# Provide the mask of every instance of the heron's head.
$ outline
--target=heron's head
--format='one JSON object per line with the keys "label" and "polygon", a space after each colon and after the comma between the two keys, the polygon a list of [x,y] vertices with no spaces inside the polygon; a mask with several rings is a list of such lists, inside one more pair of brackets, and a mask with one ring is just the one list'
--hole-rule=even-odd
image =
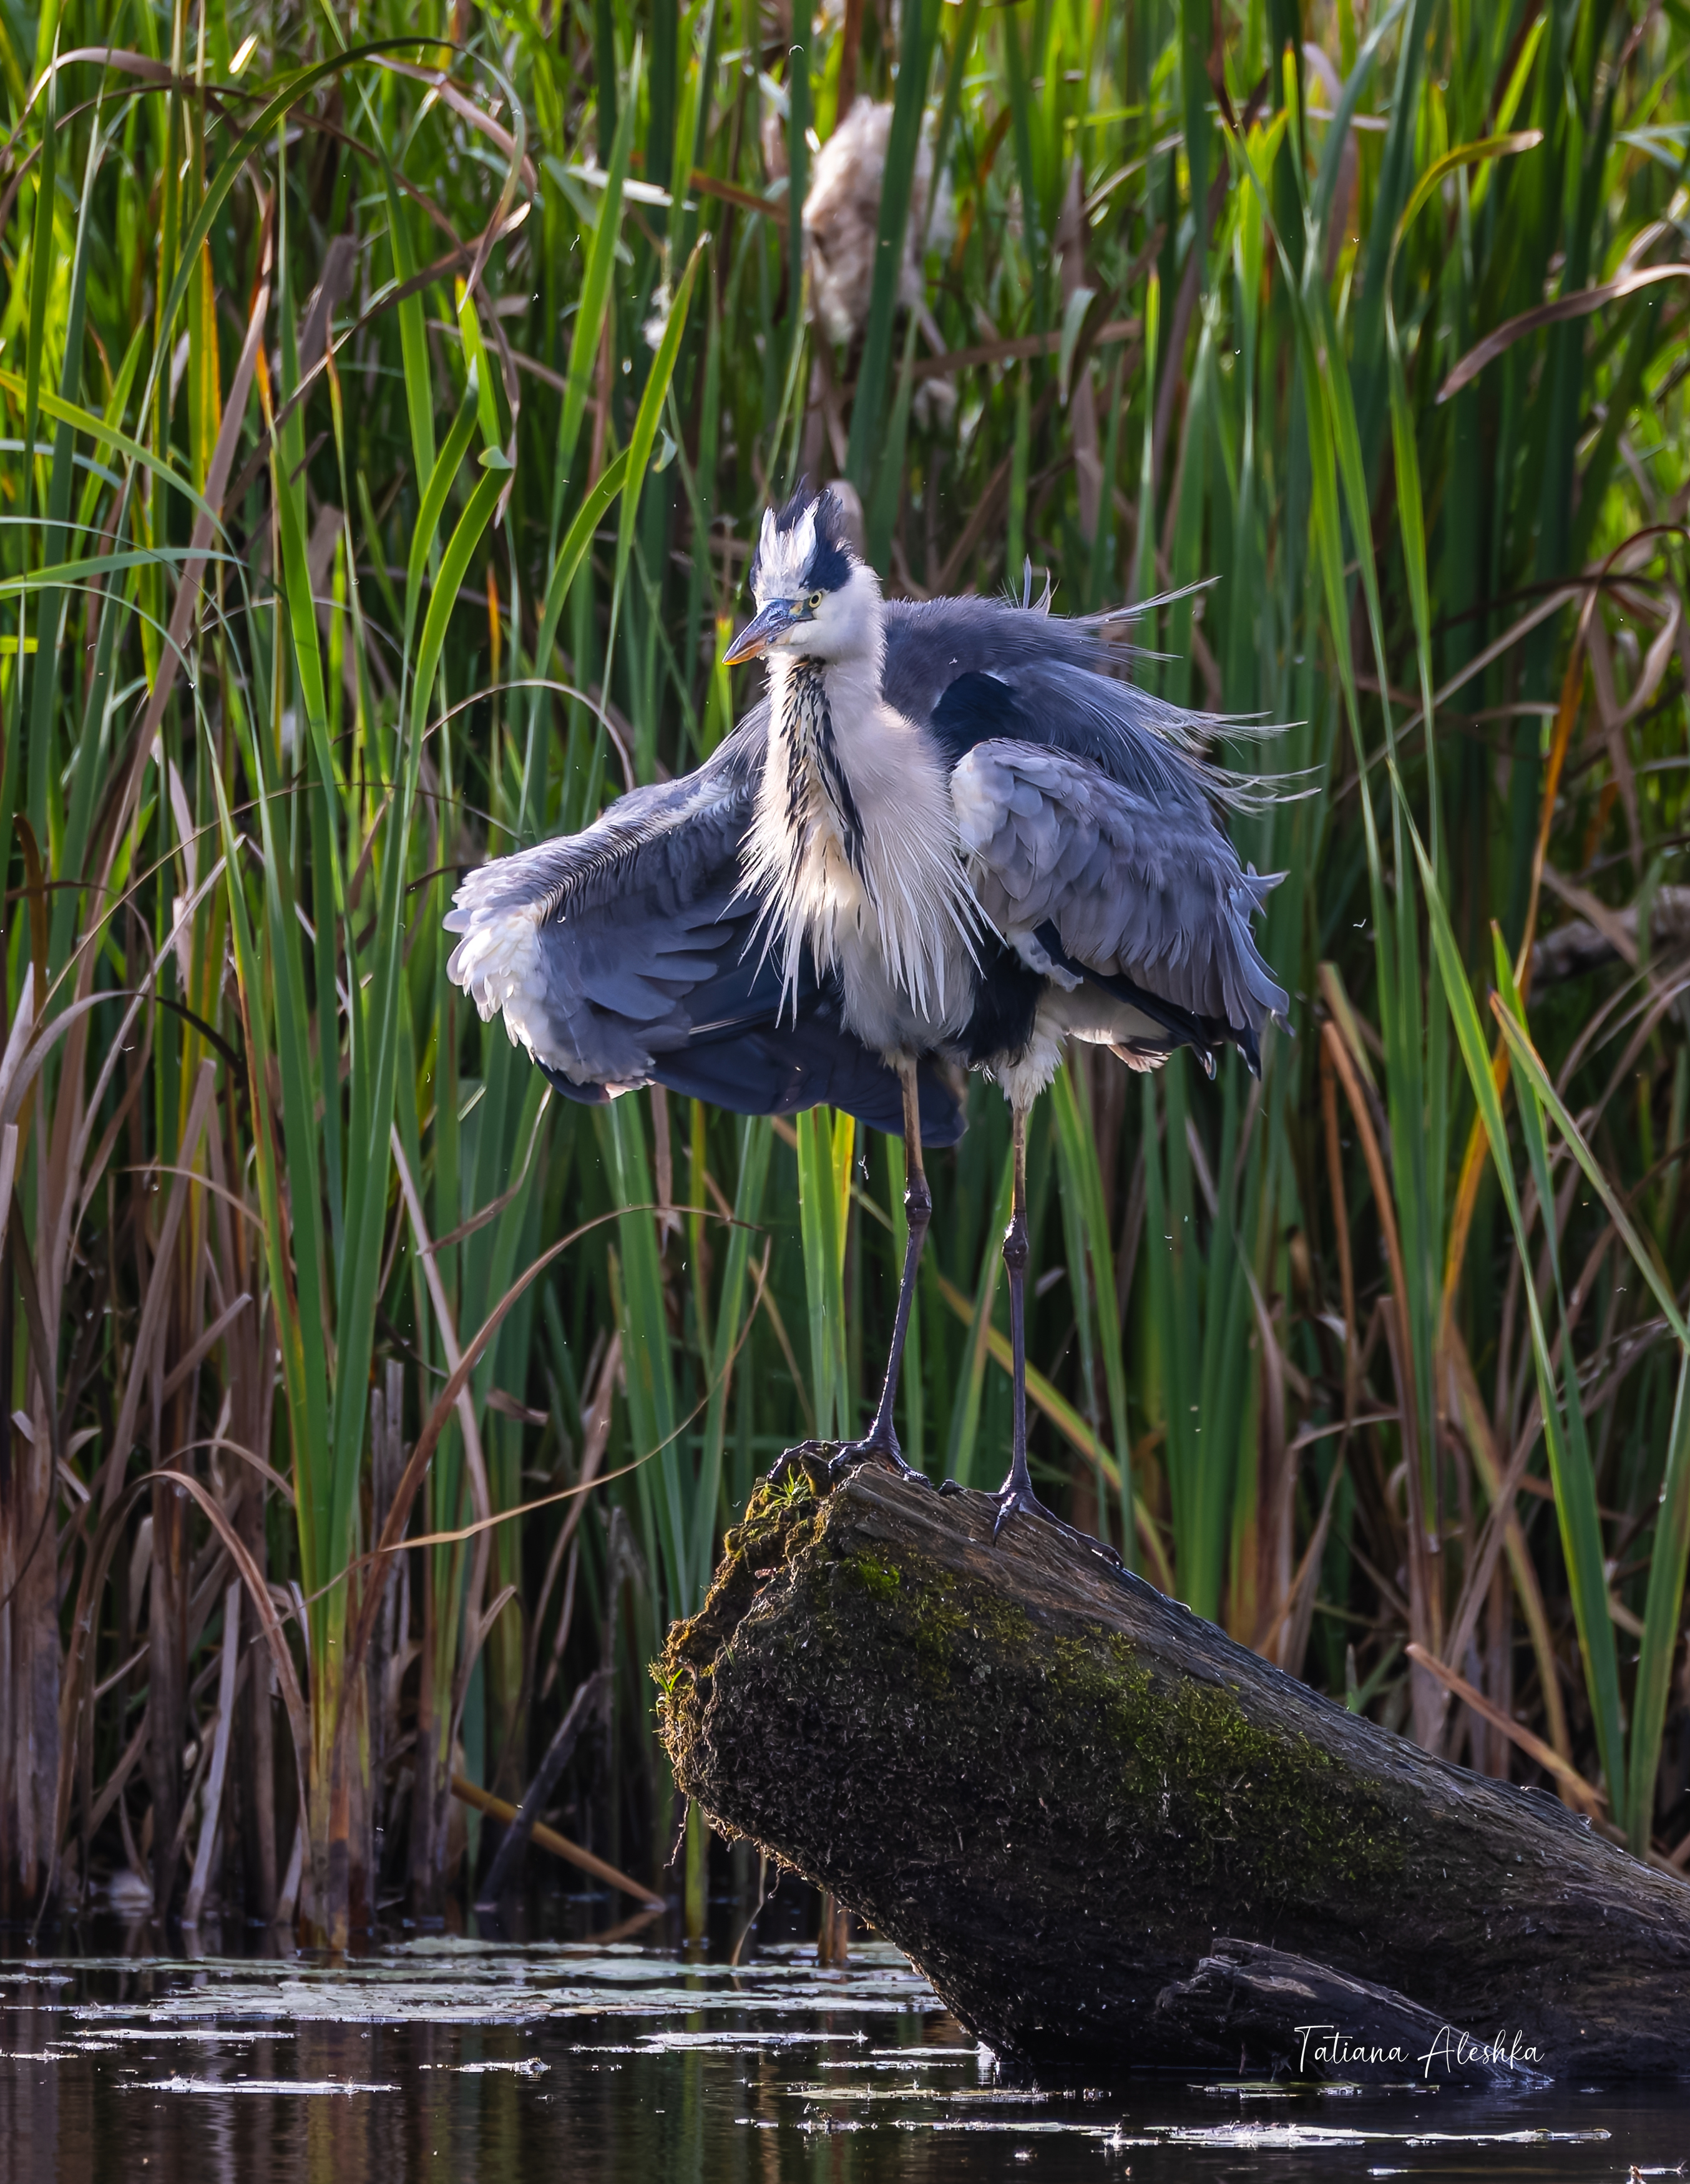
{"label": "heron's head", "polygon": [[767,510],[750,581],[758,611],[724,654],[724,665],[736,665],[767,652],[839,662],[872,654],[880,643],[881,594],[876,573],[855,551],[849,537],[845,510],[832,491],[815,494],[806,482],[782,509]]}

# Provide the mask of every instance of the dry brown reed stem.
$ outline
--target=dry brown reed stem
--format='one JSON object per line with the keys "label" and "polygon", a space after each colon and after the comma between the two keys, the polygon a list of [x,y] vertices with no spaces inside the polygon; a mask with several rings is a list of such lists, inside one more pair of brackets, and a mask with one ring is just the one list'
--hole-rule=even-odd
{"label": "dry brown reed stem", "polygon": [[1605,1810],[1607,1800],[1603,1793],[1558,1752],[1525,1726],[1503,1713],[1466,1680],[1422,1646],[1411,1641],[1405,1649],[1411,1658],[1477,1714],[1502,1732],[1508,1739],[1565,1787],[1580,1806],[1593,1813]]}
{"label": "dry brown reed stem", "polygon": [[[663,1902],[652,1891],[543,1824],[536,1822],[532,1830],[532,1840],[541,1847],[639,1902],[663,1909]],[[452,1797],[508,1826],[517,1818],[517,1808],[474,1785],[457,1774],[449,1780]]]}

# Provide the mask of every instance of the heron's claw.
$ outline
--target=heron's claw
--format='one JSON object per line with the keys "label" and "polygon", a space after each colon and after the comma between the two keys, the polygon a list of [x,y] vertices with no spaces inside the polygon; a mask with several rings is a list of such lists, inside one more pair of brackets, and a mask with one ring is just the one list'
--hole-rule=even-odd
{"label": "heron's claw", "polygon": [[894,1433],[872,1430],[866,1437],[840,1447],[828,1462],[829,1480],[837,1480],[843,1474],[863,1461],[878,1460],[887,1463],[899,1475],[917,1480],[923,1485],[930,1484],[925,1474],[906,1462]]}
{"label": "heron's claw", "polygon": [[1018,1487],[1012,1478],[990,1498],[998,1505],[993,1525],[993,1537],[996,1541],[1012,1512],[1040,1518],[1068,1540],[1105,1558],[1114,1568],[1123,1568],[1122,1557],[1114,1548],[1058,1518],[1040,1501],[1029,1486]]}
{"label": "heron's claw", "polygon": [[1012,1513],[1039,1518],[1064,1531],[1070,1529],[1040,1502],[1029,1488],[1018,1489],[1011,1482],[990,1497],[997,1505],[993,1526],[993,1537],[996,1539]]}

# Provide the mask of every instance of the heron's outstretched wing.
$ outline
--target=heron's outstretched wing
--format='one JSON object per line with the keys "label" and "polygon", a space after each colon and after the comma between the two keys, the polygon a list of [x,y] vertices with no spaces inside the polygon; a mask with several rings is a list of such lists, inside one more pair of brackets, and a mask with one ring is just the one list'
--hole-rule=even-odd
{"label": "heron's outstretched wing", "polygon": [[646,1081],[654,1053],[689,1036],[695,992],[724,975],[743,990],[717,994],[708,1005],[714,1018],[730,1016],[750,1000],[750,966],[736,982],[729,949],[739,842],[751,811],[756,766],[767,733],[767,714],[749,719],[700,769],[680,780],[630,790],[582,833],[493,861],[466,877],[445,923],[460,936],[448,973],[471,995],[485,1020],[502,1010],[508,1034],[570,1087],[614,1087]]}
{"label": "heron's outstretched wing", "polygon": [[[595,1103],[629,1087],[655,1082],[739,1112],[783,1112],[829,1101],[884,1131],[901,1131],[901,1095],[895,1075],[842,1026],[834,998],[809,975],[782,1020],[780,976],[751,943],[754,909],[739,897],[741,839],[751,813],[767,729],[767,707],[758,707],[700,769],[680,780],[629,791],[585,831],[482,866],[463,881],[446,925],[460,935],[448,972],[474,1000],[484,1020],[502,1011],[507,1030],[568,1097]],[[923,1134],[935,1145],[953,1142],[962,1129],[960,1110],[942,1080],[928,1071],[923,1084]]]}
{"label": "heron's outstretched wing", "polygon": [[1168,807],[1066,753],[1001,738],[976,743],[952,772],[951,788],[960,838],[984,911],[1029,963],[1064,983],[1090,978],[1148,1017],[1141,1048],[1147,1056],[1180,1043],[1210,1048],[1224,1039],[1239,1046],[1253,1068],[1258,1064],[1260,1035],[1269,1016],[1284,1017],[1288,1000],[1257,950],[1249,923],[1275,882],[1245,870],[1208,808]]}

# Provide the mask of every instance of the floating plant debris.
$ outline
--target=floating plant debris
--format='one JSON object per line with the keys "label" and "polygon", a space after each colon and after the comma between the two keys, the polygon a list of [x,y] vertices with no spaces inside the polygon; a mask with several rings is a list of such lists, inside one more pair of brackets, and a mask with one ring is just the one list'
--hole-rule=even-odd
{"label": "floating plant debris", "polygon": [[1373,2142],[1390,2142],[1406,2147],[1525,2145],[1595,2143],[1608,2141],[1611,2133],[1599,2127],[1564,2131],[1539,2127],[1510,2131],[1370,2131],[1357,2127],[1297,2124],[1277,2125],[1241,2123],[1211,2126],[1146,2126],[1164,2143],[1247,2150],[1302,2150],[1356,2146]]}
{"label": "floating plant debris", "polygon": [[327,2096],[393,2093],[401,2090],[397,2082],[350,2081],[327,2080],[267,2080],[194,2078],[177,2075],[164,2080],[138,2081],[128,2090],[219,2095],[239,2094]]}

